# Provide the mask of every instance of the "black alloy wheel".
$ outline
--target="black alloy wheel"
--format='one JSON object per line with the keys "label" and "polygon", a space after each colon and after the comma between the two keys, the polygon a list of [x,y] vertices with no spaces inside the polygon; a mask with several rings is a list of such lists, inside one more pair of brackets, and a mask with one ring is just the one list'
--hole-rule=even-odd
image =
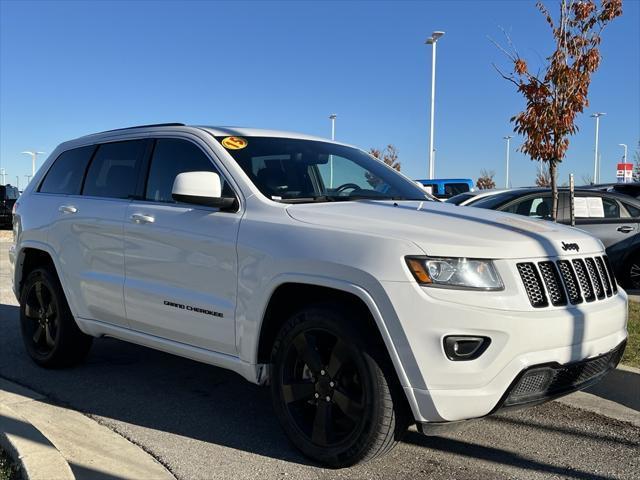
{"label": "black alloy wheel", "polygon": [[303,308],[292,315],[282,328],[273,346],[270,379],[274,409],[282,426],[292,443],[310,458],[331,467],[344,467],[370,460],[387,452],[395,445],[407,428],[410,418],[406,409],[406,403],[389,359],[383,346],[372,340],[376,335],[366,329],[371,326],[361,324],[360,314],[338,305],[317,305]]}
{"label": "black alloy wheel", "polygon": [[364,419],[363,414],[367,396],[363,384],[364,369],[344,342],[329,331],[321,329],[310,329],[299,333],[288,346],[282,371],[282,394],[288,414],[300,432],[321,448],[334,447],[356,435],[361,430]]}
{"label": "black alloy wheel", "polygon": [[20,319],[23,341],[30,358],[39,365],[46,368],[56,368],[70,366],[78,363],[86,357],[92,342],[92,337],[83,333],[77,325],[68,305],[62,287],[54,270],[46,267],[36,269],[29,273],[21,288],[20,297]]}
{"label": "black alloy wheel", "polygon": [[38,279],[30,285],[30,287],[25,296],[24,316],[30,321],[25,323],[25,336],[32,341],[32,345],[35,352],[44,357],[49,356],[55,347],[57,337],[59,333],[59,322],[57,302],[52,293],[42,279]]}

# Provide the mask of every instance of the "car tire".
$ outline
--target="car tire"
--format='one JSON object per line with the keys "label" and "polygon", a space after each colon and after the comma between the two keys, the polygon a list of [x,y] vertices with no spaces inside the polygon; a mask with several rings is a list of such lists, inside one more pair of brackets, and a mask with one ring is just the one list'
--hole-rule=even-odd
{"label": "car tire", "polygon": [[24,344],[29,355],[35,363],[46,368],[61,368],[74,365],[84,360],[92,343],[92,337],[80,331],[70,310],[61,285],[56,274],[48,268],[37,268],[29,274],[21,291],[20,302],[20,316],[21,330]]}
{"label": "car tire", "polygon": [[626,288],[636,290],[640,289],[640,251],[630,257],[629,262],[629,267],[626,273]]}
{"label": "car tire", "polygon": [[271,360],[271,391],[275,412],[285,432],[293,444],[311,459],[334,468],[341,468],[368,461],[387,453],[395,446],[409,426],[410,417],[407,404],[384,346],[370,340],[374,335],[363,334],[366,330],[358,328],[358,313],[336,305],[318,305],[301,309],[291,316],[281,329],[273,346]]}

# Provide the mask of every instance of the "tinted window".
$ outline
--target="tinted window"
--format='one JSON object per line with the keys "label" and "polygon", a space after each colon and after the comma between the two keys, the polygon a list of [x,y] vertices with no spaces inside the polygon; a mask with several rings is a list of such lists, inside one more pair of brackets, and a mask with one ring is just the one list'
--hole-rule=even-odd
{"label": "tinted window", "polygon": [[640,217],[640,208],[631,205],[624,202],[624,206],[628,212],[629,216],[636,218]]}
{"label": "tinted window", "polygon": [[145,149],[146,140],[137,140],[104,144],[100,145],[89,168],[82,195],[116,198],[129,198],[135,194],[138,173]]}
{"label": "tinted window", "polygon": [[613,219],[620,218],[620,207],[618,203],[614,199],[603,198],[602,200],[604,213],[604,217]]}
{"label": "tinted window", "polygon": [[154,149],[146,188],[145,199],[162,202],[175,202],[172,198],[172,189],[174,181],[177,175],[184,172],[201,171],[208,171],[218,173],[212,162],[201,149],[189,141],[177,139],[158,139]]}
{"label": "tinted window", "polygon": [[514,203],[503,210],[510,213],[512,213],[536,218],[551,219],[552,200],[550,196],[536,196],[534,197],[529,197]]}
{"label": "tinted window", "polygon": [[0,186],[0,200],[15,200],[19,197],[19,192],[17,188],[10,185],[5,185],[7,186]]}
{"label": "tinted window", "polygon": [[462,193],[467,192],[471,189],[467,183],[446,183],[445,186],[445,196],[450,197]]}
{"label": "tinted window", "polygon": [[47,173],[39,189],[40,192],[46,193],[76,195],[80,193],[82,181],[87,165],[96,146],[87,146],[66,151],[61,154],[55,161]]}

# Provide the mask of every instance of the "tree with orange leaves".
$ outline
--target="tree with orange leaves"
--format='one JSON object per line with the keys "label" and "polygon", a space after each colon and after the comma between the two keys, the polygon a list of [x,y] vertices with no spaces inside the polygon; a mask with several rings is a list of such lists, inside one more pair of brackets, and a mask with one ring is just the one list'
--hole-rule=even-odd
{"label": "tree with orange leaves", "polygon": [[601,58],[599,50],[602,31],[608,23],[622,14],[622,0],[601,0],[599,7],[594,0],[559,0],[559,19],[555,19],[540,1],[536,5],[550,27],[555,41],[555,50],[547,59],[547,63],[537,75],[533,73],[523,58],[519,56],[508,36],[509,50],[496,45],[509,57],[513,64],[513,73],[505,74],[496,67],[501,76],[514,84],[526,100],[526,109],[510,119],[515,125],[514,131],[524,137],[524,144],[518,149],[532,158],[548,164],[551,185],[553,193],[552,218],[557,219],[558,198],[557,183],[557,165],[564,158],[569,145],[569,137],[577,132],[576,116],[589,105],[587,96],[592,74],[599,68]]}

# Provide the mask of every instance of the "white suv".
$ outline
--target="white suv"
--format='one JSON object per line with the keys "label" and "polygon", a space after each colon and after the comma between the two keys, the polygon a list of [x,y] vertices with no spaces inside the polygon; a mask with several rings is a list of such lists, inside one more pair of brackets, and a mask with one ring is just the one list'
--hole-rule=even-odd
{"label": "white suv", "polygon": [[434,433],[449,425],[505,409],[538,403],[590,385],[617,365],[626,342],[627,296],[617,285],[600,241],[578,230],[483,209],[464,209],[430,200],[417,184],[357,148],[304,135],[255,129],[202,127],[165,124],[103,132],[61,144],[51,155],[18,201],[14,219],[15,244],[10,253],[25,345],[32,360],[45,367],[63,367],[78,362],[87,354],[93,337],[110,336],[232,370],[256,384],[270,384],[275,412],[291,441],[313,459],[337,467],[371,459],[389,450],[412,422],[424,433]]}

